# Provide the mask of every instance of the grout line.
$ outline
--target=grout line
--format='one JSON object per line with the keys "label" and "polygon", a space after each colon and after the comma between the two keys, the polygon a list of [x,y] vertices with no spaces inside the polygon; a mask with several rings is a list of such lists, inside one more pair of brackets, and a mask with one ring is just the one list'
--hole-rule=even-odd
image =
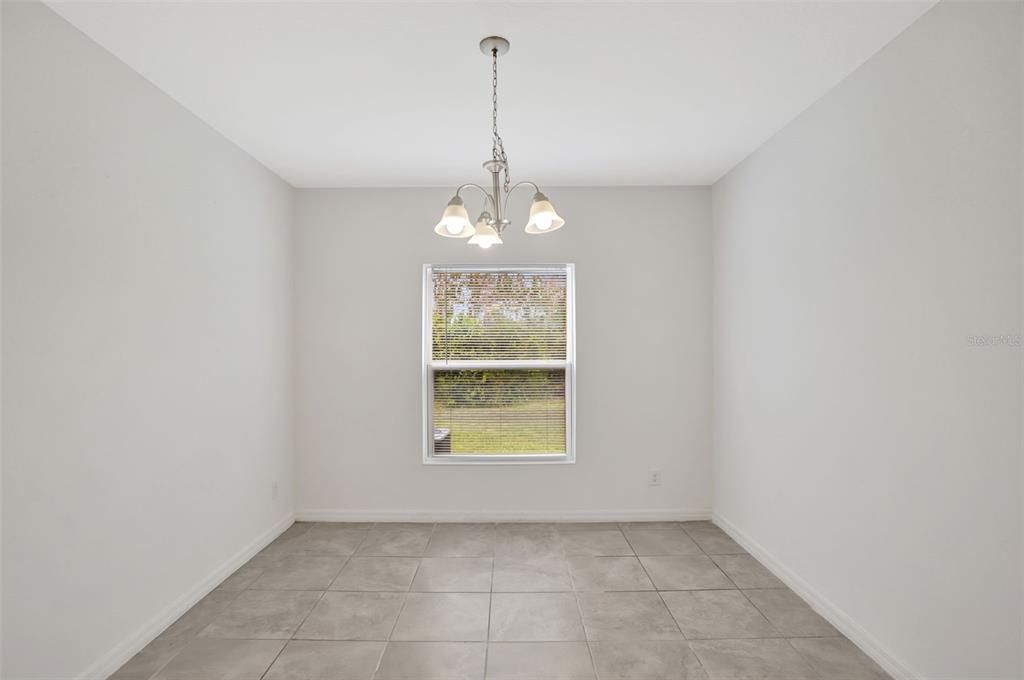
{"label": "grout line", "polygon": [[[744,641],[751,640],[839,640],[846,639],[839,636],[781,636],[731,637],[694,638],[686,640],[661,640],[646,638],[634,638],[618,640],[594,640],[594,642],[665,642],[669,643],[676,642]],[[294,642],[387,642],[383,639],[347,638],[277,638],[255,637],[207,637],[202,640],[221,642],[234,641],[277,642],[287,643]],[[489,642],[502,645],[519,644],[542,644],[584,642],[584,640],[497,640]],[[420,640],[410,640],[392,641],[398,643],[477,644],[484,644],[483,640],[468,640],[464,639],[452,640],[424,639]],[[570,594],[566,592],[561,594]]]}
{"label": "grout line", "polygon": [[491,574],[489,591],[487,631],[484,646],[485,653],[484,676],[486,680],[488,670],[490,641],[490,634],[491,616],[493,609],[495,556],[494,556],[497,538],[496,533],[496,527],[493,528],[494,536],[494,540],[492,543],[491,570]]}
{"label": "grout line", "polygon": [[330,591],[332,586],[337,580],[340,576],[346,566],[351,562],[353,555],[349,555],[344,557],[345,558],[337,572],[325,588],[325,592]]}
{"label": "grout line", "polygon": [[[687,635],[682,630],[682,629],[665,600],[661,590],[657,588],[646,567],[640,558],[637,554],[637,558],[652,584],[656,589],[659,598],[679,632],[683,640],[693,657],[701,668],[706,670],[703,662],[694,650]],[[704,556],[710,558],[704,550],[689,534],[684,527],[683,532],[695,544]],[[625,531],[623,531],[623,535],[625,536]],[[628,541],[628,536],[626,540]]]}
{"label": "grout line", "polygon": [[[369,530],[367,530],[351,554],[345,556],[337,572],[330,580],[318,599],[295,628],[292,634],[279,651],[271,663],[260,677],[264,680],[290,642],[296,639],[302,627],[324,599],[330,588],[340,575],[346,565],[351,561],[352,557],[367,538],[369,534]],[[300,535],[304,536],[318,523],[311,523],[309,528]]]}
{"label": "grout line", "polygon": [[563,544],[563,557],[570,580],[570,584],[577,607],[577,612],[579,617],[580,623],[591,664],[591,669],[596,679],[597,675],[597,667],[595,660],[590,638],[582,610],[582,606],[580,602],[580,592],[577,587],[576,580],[569,562],[569,556],[565,555],[564,546]]}
{"label": "grout line", "polygon": [[320,596],[303,618],[301,622],[296,627],[291,636],[285,640],[283,645],[274,658],[261,675],[261,680],[265,678],[289,644],[295,637],[302,626],[322,600],[327,591],[325,590],[320,593]]}
{"label": "grout line", "polygon": [[[262,555],[268,546],[281,537],[279,536],[224,578],[208,593],[157,635],[146,647],[161,640],[176,640],[181,641],[181,647],[167,658],[164,662],[149,675],[150,679],[154,677],[175,659],[186,647],[199,638],[200,633],[208,627],[217,618],[240,598],[263,573],[262,568],[247,586],[237,590],[224,590],[220,587],[236,573],[241,569],[250,564],[258,557]],[[172,638],[166,638],[162,637],[167,631],[214,593],[222,593],[230,598],[216,611],[204,625],[193,633]],[[123,667],[145,649],[145,647],[120,666]],[[293,521],[282,535],[297,523]],[[121,669],[119,668],[114,671],[115,675]]]}
{"label": "grout line", "polygon": [[[374,670],[373,677],[375,677],[379,671],[395,630],[407,605],[412,586],[423,562],[424,556],[421,554],[418,558],[417,564],[412,577],[409,582],[409,586],[404,592],[402,604],[396,616],[393,624],[386,638],[376,665]],[[438,524],[435,523],[431,525],[430,534],[426,543],[423,548],[422,553],[426,553],[429,548],[429,545]]]}
{"label": "grout line", "polygon": [[[751,600],[745,590],[774,589],[786,589],[785,585],[781,588],[750,588],[746,589],[740,588],[734,579],[720,565],[714,557],[733,554],[750,554],[745,551],[741,553],[729,553],[721,555],[714,555],[706,551],[688,530],[683,526],[684,531],[710,560],[734,587],[734,589],[740,592],[751,606],[755,608],[758,612],[773,629],[781,635],[777,637],[767,638],[744,638],[748,639],[784,639],[789,647],[817,674],[817,670],[803,654],[797,648],[793,646],[789,638],[783,635],[776,625],[768,619],[767,615]],[[691,645],[691,651],[703,667],[703,663],[693,650]],[[722,639],[733,639],[731,638],[707,638],[707,640]]]}
{"label": "grout line", "polygon": [[[781,633],[772,621],[771,622],[761,609],[752,601],[747,593],[736,585],[736,591],[740,592],[749,605],[754,608],[754,609],[771,628],[777,632]],[[727,574],[726,575],[735,586],[736,584],[734,580]]]}
{"label": "grout line", "polygon": [[[185,641],[177,651],[172,654],[150,674],[147,676],[148,680],[152,680],[158,674],[176,657],[190,643]],[[129,661],[122,665],[122,667],[131,661],[129,658]],[[118,673],[121,669],[119,668],[114,674]],[[148,644],[151,644],[157,640],[155,640]],[[133,655],[133,658],[137,655]]]}

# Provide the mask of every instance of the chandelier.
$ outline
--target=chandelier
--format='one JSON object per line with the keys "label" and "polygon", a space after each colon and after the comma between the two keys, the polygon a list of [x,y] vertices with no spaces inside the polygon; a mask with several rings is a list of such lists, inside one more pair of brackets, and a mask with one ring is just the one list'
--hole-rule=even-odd
{"label": "chandelier", "polygon": [[[480,41],[480,51],[492,58],[492,157],[483,163],[483,169],[491,175],[491,191],[475,183],[467,183],[459,186],[434,230],[440,236],[451,238],[468,238],[470,244],[486,249],[503,242],[501,236],[510,223],[506,216],[509,196],[520,186],[530,186],[535,190],[525,230],[527,234],[544,234],[555,230],[564,225],[564,220],[557,214],[552,205],[536,184],[530,181],[522,181],[510,186],[509,164],[498,129],[497,116],[498,56],[506,54],[511,46],[507,39],[492,35]],[[485,205],[475,224],[471,223],[461,193],[466,188],[477,189],[485,195]]]}

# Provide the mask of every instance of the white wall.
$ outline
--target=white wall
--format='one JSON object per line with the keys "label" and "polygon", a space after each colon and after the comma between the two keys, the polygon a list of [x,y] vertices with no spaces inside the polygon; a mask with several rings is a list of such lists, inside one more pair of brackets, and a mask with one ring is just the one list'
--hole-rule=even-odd
{"label": "white wall", "polygon": [[969,346],[968,336],[1020,334],[1021,328],[1021,4],[941,3],[713,187],[715,280],[714,510],[717,518],[846,624],[846,629],[891,666],[923,678],[1021,678],[1021,346]]}
{"label": "white wall", "polygon": [[[296,418],[300,516],[345,518],[672,517],[710,512],[710,192],[707,188],[551,189],[547,192],[568,224],[560,231],[540,237],[523,234],[530,192],[515,194],[510,211],[517,220],[504,245],[487,251],[435,236],[432,229],[452,192],[448,189],[298,190],[296,200]],[[423,466],[421,459],[421,284],[423,263],[505,263],[576,262],[577,315],[577,464],[551,466]],[[662,471],[663,485],[651,488],[647,482],[651,469]],[[480,198],[467,193],[467,207],[480,210]]]}
{"label": "white wall", "polygon": [[[3,496],[2,492],[3,486],[2,480],[3,458],[3,438],[2,415],[0,415],[0,679],[6,677],[3,665],[3,606],[2,589],[3,577],[2,573],[3,557],[2,504]],[[2,208],[0,208],[0,376],[2,376],[2,349],[3,327],[2,298],[2,253],[3,229]],[[2,75],[3,13],[0,9],[0,112],[2,112],[3,91],[2,84]],[[3,206],[3,198],[2,163],[0,163],[0,206]],[[0,378],[0,414],[2,414],[3,393],[2,380]],[[2,124],[0,124],[0,158],[2,158],[3,138]]]}
{"label": "white wall", "polygon": [[[1020,666],[1024,670],[1024,396],[1022,396],[1020,407],[1021,442],[1020,447],[1020,485],[1022,496],[1019,502],[1021,519],[1020,525],[1021,535],[1020,552],[1022,584],[1020,590],[1021,607],[1020,612],[1020,639],[1019,650],[1021,657]],[[1018,175],[1018,200],[1022,271],[1021,282],[1021,311],[1022,327],[1024,327],[1024,168]],[[1019,129],[1018,140],[1020,162],[1024,167],[1024,115],[1019,115],[1018,120]],[[1022,102],[1020,106],[1024,107],[1024,68],[1019,68],[1018,79]],[[1018,35],[1024,35],[1024,10],[1018,13]],[[1017,48],[1019,62],[1024,65],[1024,40],[1019,40]],[[1024,364],[1024,356],[1021,357],[1022,364]]]}
{"label": "white wall", "polygon": [[3,7],[3,449],[3,537],[4,669],[9,679],[96,677],[121,661],[176,608],[202,592],[218,569],[288,517],[293,507],[290,414],[290,226],[292,195],[289,187],[42,5],[4,2]]}

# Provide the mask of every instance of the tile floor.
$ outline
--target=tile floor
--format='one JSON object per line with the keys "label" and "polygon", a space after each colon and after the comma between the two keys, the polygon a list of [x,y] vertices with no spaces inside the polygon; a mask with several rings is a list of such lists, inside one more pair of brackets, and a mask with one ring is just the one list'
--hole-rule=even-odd
{"label": "tile floor", "polygon": [[230,577],[112,676],[112,680],[842,680],[879,680],[889,677],[767,570],[710,522],[583,524],[296,524]]}

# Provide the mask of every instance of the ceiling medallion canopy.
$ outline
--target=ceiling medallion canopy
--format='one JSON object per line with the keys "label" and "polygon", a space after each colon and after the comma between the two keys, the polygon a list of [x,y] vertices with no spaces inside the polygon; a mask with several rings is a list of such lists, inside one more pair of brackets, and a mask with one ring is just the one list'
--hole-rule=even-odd
{"label": "ceiling medallion canopy", "polygon": [[[509,164],[498,129],[497,116],[497,88],[498,84],[497,67],[498,57],[508,52],[510,45],[506,38],[491,36],[480,41],[480,51],[492,58],[492,158],[483,163],[483,169],[491,174],[491,191],[475,183],[467,183],[459,186],[434,230],[438,235],[449,238],[468,238],[470,244],[486,249],[503,242],[501,236],[510,223],[506,216],[508,198],[520,185],[533,187],[534,194],[525,231],[529,234],[544,234],[558,229],[564,225],[564,221],[557,213],[549,200],[532,181],[522,181],[510,186]],[[461,194],[466,188],[474,188],[485,195],[485,205],[475,224],[471,222]]]}

